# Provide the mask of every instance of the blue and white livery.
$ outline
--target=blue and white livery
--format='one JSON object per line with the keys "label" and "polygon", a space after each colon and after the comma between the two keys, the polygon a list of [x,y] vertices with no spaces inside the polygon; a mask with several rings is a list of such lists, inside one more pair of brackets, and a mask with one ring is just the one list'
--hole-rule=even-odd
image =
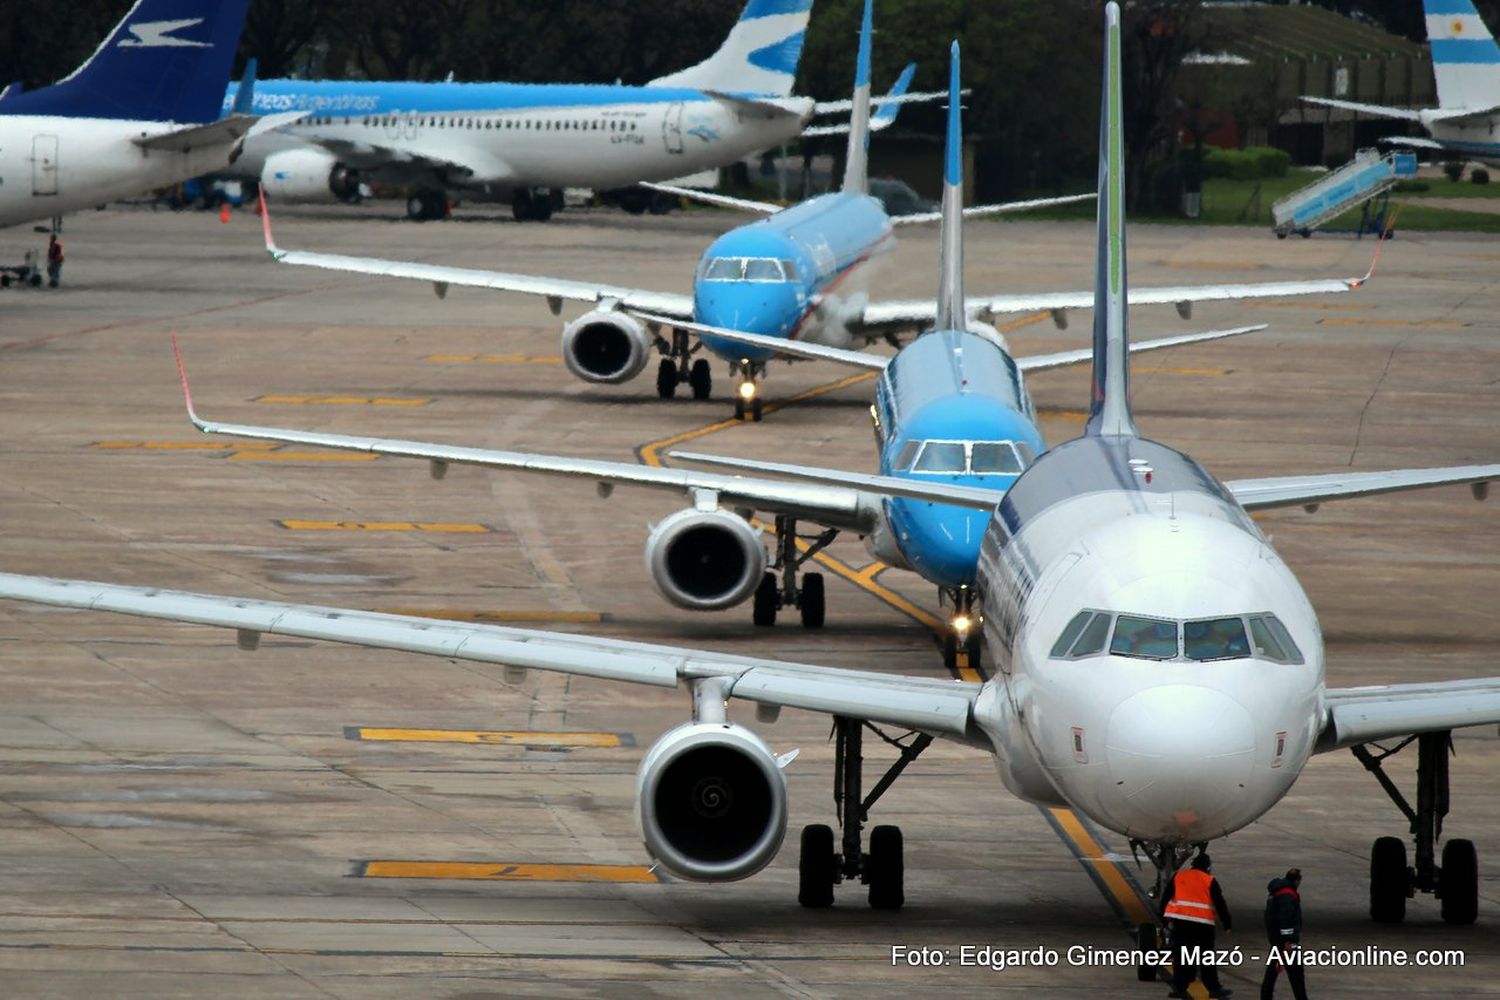
{"label": "blue and white livery", "polygon": [[1383,106],[1321,97],[1303,97],[1303,101],[1374,116],[1419,123],[1431,138],[1392,136],[1380,141],[1393,145],[1433,150],[1500,166],[1500,47],[1470,0],[1423,0],[1439,104],[1438,108],[1418,109]]}

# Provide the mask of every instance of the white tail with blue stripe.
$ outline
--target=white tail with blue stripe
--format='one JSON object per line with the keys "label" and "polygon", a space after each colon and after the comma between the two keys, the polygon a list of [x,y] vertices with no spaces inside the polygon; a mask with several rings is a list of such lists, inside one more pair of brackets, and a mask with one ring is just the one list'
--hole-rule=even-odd
{"label": "white tail with blue stripe", "polygon": [[698,65],[653,80],[651,86],[680,87],[745,96],[786,97],[790,95],[800,58],[813,0],[749,0],[740,18],[719,49]]}

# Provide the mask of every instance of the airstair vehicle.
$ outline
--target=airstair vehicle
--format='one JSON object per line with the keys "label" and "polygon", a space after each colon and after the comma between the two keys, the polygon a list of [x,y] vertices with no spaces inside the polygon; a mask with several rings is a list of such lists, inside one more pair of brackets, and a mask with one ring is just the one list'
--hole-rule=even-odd
{"label": "airstair vehicle", "polygon": [[[1310,236],[1313,229],[1356,206],[1365,205],[1366,211],[1357,232],[1363,234],[1370,220],[1369,203],[1390,190],[1401,179],[1415,176],[1417,169],[1416,155],[1409,152],[1394,152],[1382,155],[1378,150],[1366,149],[1358,152],[1353,161],[1310,184],[1276,201],[1272,207],[1273,230],[1279,239],[1293,233]],[[1385,214],[1382,210],[1372,231],[1379,232]]]}

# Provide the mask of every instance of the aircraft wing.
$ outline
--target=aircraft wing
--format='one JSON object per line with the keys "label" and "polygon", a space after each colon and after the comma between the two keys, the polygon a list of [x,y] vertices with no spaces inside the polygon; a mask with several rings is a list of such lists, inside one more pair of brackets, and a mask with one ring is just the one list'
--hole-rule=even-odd
{"label": "aircraft wing", "polygon": [[1500,112],[1500,106],[1492,106],[1487,107],[1434,109],[1426,111],[1423,116],[1427,123],[1450,123],[1489,118]]}
{"label": "aircraft wing", "polygon": [[1351,471],[1344,473],[1237,480],[1227,481],[1225,485],[1246,510],[1253,511],[1294,506],[1315,506],[1326,501],[1369,496],[1446,485],[1469,485],[1476,499],[1487,497],[1489,481],[1500,479],[1500,464],[1367,472]]}
{"label": "aircraft wing", "polygon": [[693,315],[692,296],[552,277],[354,256],[282,249],[277,246],[272,235],[270,219],[262,193],[261,204],[266,250],[274,259],[283,263],[354,273],[431,282],[439,296],[444,296],[450,286],[473,287],[517,292],[545,297],[554,314],[559,311],[563,300],[597,303],[609,301],[627,309],[686,319]]}
{"label": "aircraft wing", "polygon": [[[642,320],[685,329],[697,334],[775,351],[782,356],[804,360],[824,360],[863,370],[882,371],[890,364],[890,357],[862,351],[839,348],[813,343],[733,330],[643,313],[636,313]],[[1150,351],[1204,341],[1221,339],[1264,330],[1267,323],[1130,343],[1131,353]],[[1016,364],[1024,372],[1028,372],[1092,361],[1092,347],[1063,352],[1016,358]]]}
{"label": "aircraft wing", "polygon": [[1500,723],[1500,678],[1371,686],[1326,690],[1327,715],[1323,732],[1317,744],[1317,752],[1325,752],[1368,742],[1405,737],[1419,733]]}
{"label": "aircraft wing", "polygon": [[962,739],[974,732],[973,712],[981,684],[841,669],[679,647],[388,614],[99,583],[0,573],[0,598],[236,629],[241,648],[255,649],[261,634],[282,635],[615,680],[670,688],[692,680],[723,679],[725,697],[856,718]]}
{"label": "aircraft wing", "polygon": [[1405,136],[1391,136],[1379,138],[1377,142],[1385,145],[1409,147],[1420,149],[1443,150],[1447,148],[1444,144],[1430,138]]}
{"label": "aircraft wing", "polygon": [[[1024,200],[1012,202],[967,207],[962,210],[964,218],[971,218],[1028,211],[1029,210],[1095,200],[1098,196],[1093,191],[1085,194]],[[942,214],[939,210],[931,212],[917,213],[891,217],[892,225],[906,225],[941,221]]]}
{"label": "aircraft wing", "polygon": [[[1351,292],[1370,278],[1369,272],[1362,277],[1314,279],[1219,285],[1142,287],[1130,289],[1130,304],[1174,304],[1186,319],[1194,302],[1286,297]],[[1094,292],[1079,291],[970,297],[966,299],[966,309],[972,316],[992,316],[1025,312],[1050,311],[1061,327],[1067,325],[1062,317],[1069,310],[1094,307]],[[930,299],[894,300],[870,303],[856,321],[856,332],[872,334],[929,325],[935,320],[936,304]]]}
{"label": "aircraft wing", "polygon": [[1416,109],[1367,104],[1330,98],[1302,96],[1301,100],[1307,103],[1330,107],[1380,117],[1418,122],[1422,122],[1422,113]]}
{"label": "aircraft wing", "polygon": [[808,482],[832,485],[844,484],[869,489],[880,494],[967,507],[973,509],[992,511],[1004,497],[1005,490],[944,483],[928,483],[901,477],[856,473],[845,471],[698,453],[673,451],[669,457],[699,464],[747,472],[760,472]]}

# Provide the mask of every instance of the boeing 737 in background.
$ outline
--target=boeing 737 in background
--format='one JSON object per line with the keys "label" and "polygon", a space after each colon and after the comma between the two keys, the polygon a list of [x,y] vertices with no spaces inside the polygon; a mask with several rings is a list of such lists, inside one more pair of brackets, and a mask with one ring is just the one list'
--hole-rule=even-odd
{"label": "boeing 737 in background", "polygon": [[84,64],[59,83],[32,91],[7,93],[0,102],[0,226],[51,218],[177,182],[227,166],[245,139],[259,128],[272,128],[300,115],[260,119],[237,111],[222,119],[219,96],[229,75],[249,0],[140,0]]}
{"label": "boeing 737 in background", "polygon": [[[1411,868],[1401,839],[1382,837],[1371,855],[1370,910],[1377,921],[1401,920],[1413,891],[1438,891],[1445,921],[1470,924],[1478,911],[1477,857],[1472,840],[1448,839],[1437,858],[1438,827],[1449,804],[1446,761],[1452,728],[1500,723],[1500,678],[1332,689],[1325,686],[1323,642],[1316,615],[1292,572],[1273,551],[1248,512],[1442,484],[1481,483],[1500,477],[1500,465],[1219,481],[1189,456],[1138,435],[1129,407],[1119,6],[1107,4],[1091,412],[1084,435],[1037,458],[1005,493],[931,483],[927,495],[990,513],[981,554],[979,590],[986,634],[1001,669],[982,684],[836,668],[676,646],[73,580],[0,574],[0,598],[232,628],[242,649],[256,649],[263,633],[507,665],[515,678],[529,668],[692,691],[692,719],[664,734],[642,757],[636,784],[640,828],[648,852],[676,876],[722,882],[752,876],[778,853],[789,821],[786,769],[797,754],[776,755],[755,731],[728,718],[730,699],[752,702],[763,724],[787,707],[829,714],[834,722],[842,839],[826,824],[801,831],[798,899],[807,907],[827,907],[839,881],[865,882],[872,907],[895,908],[904,904],[903,837],[896,826],[878,826],[864,839],[868,811],[937,737],[994,753],[1004,789],[1028,802],[1072,809],[1146,852],[1165,881],[1195,850],[1258,819],[1288,793],[1312,755],[1347,748],[1377,774],[1382,766],[1366,745],[1412,737],[1419,757],[1417,807],[1408,811],[1417,851]],[[865,794],[861,743],[867,722],[911,731],[890,771]]]}
{"label": "boeing 737 in background", "polygon": [[[735,476],[646,468],[637,464],[496,451],[204,421],[188,408],[193,422],[202,432],[429,460],[438,474],[452,464],[580,477],[612,488],[616,484],[656,486],[687,495],[692,504],[662,520],[646,539],[645,560],[649,576],[664,599],[686,610],[718,611],[753,599],[753,622],[773,626],[780,608],[797,607],[804,627],[822,627],[827,610],[823,575],[798,572],[843,530],[860,534],[873,555],[887,565],[914,571],[939,588],[939,602],[952,612],[944,642],[945,664],[956,668],[960,646],[977,665],[979,632],[973,625],[973,596],[985,513],[932,502],[923,484],[935,483],[1003,490],[1045,449],[1022,373],[1089,361],[1088,349],[1013,360],[1000,333],[989,328],[968,329],[963,314],[962,196],[960,107],[955,100],[949,106],[936,329],[917,337],[891,357],[819,347],[809,349],[850,357],[859,367],[881,371],[873,409],[880,472],[874,475],[689,455],[680,457],[730,467]],[[704,327],[713,337],[763,351],[785,343],[771,338]],[[1143,342],[1137,351],[1246,333],[1259,326]],[[771,553],[747,517],[753,511],[773,524]],[[820,526],[810,545],[799,547],[799,521]],[[800,478],[804,486],[745,474],[758,472]]]}
{"label": "boeing 737 in background", "polygon": [[[546,220],[555,206],[550,191],[572,186],[608,190],[730,165],[743,157],[796,139],[825,107],[791,93],[813,0],[751,0],[720,48],[703,62],[637,87],[613,85],[265,80],[257,84],[253,106],[264,111],[301,110],[310,114],[302,123],[251,142],[232,173],[257,181],[278,201],[358,200],[361,185],[374,180],[413,188],[407,207],[411,218],[438,218],[445,214],[449,193],[510,202],[517,220]],[[890,124],[901,100],[925,96],[905,94],[911,67],[888,97],[877,125]],[[642,211],[652,202],[651,192],[632,191],[621,200],[630,211]],[[237,97],[233,86],[223,100],[227,108]],[[658,195],[654,208],[676,200]]]}
{"label": "boeing 737 in background", "polygon": [[1395,136],[1381,140],[1389,144],[1426,149],[1500,166],[1500,48],[1470,0],[1423,0],[1439,103],[1437,108],[1416,109],[1375,105],[1324,97],[1302,97],[1307,102],[1385,118],[1419,123],[1430,138]]}
{"label": "boeing 737 in background", "polygon": [[[592,303],[595,308],[563,326],[561,353],[571,373],[588,382],[617,385],[645,371],[653,352],[659,354],[655,385],[660,396],[669,399],[686,382],[697,400],[711,396],[712,372],[708,358],[694,356],[705,348],[725,362],[734,380],[736,417],[761,418],[759,380],[777,350],[714,336],[711,328],[845,348],[867,345],[871,340],[929,327],[937,317],[933,300],[876,302],[870,294],[879,261],[893,245],[893,226],[934,221],[934,213],[892,217],[868,193],[867,162],[870,80],[871,8],[865,4],[843,188],[784,209],[731,199],[732,204],[762,208],[774,215],[723,234],[702,254],[689,295],[559,278],[283,249],[275,246],[267,220],[266,245],[273,258],[289,264],[430,282],[441,297],[454,285],[542,295],[557,314],[564,300]],[[1185,316],[1194,301],[1350,291],[1364,278],[1145,289],[1137,301],[1175,303]],[[1089,306],[1090,292],[997,296],[966,301],[963,312],[973,329],[994,333],[984,319],[998,314],[1046,309],[1063,325],[1065,310]],[[1063,198],[970,208],[968,214],[991,214],[1074,200]]]}

